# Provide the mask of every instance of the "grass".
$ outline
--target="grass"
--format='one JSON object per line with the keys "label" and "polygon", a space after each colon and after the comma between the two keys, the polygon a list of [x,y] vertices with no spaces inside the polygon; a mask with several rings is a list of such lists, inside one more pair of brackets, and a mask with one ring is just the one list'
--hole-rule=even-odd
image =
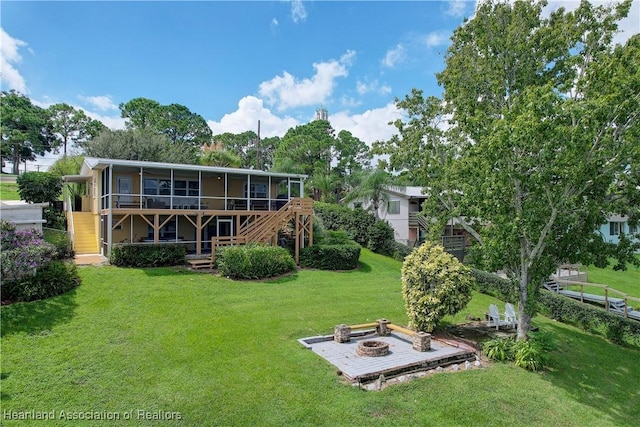
{"label": "grass", "polygon": [[[619,347],[573,328],[538,316],[533,323],[556,337],[558,348],[551,356],[549,369],[536,374],[501,363],[484,369],[434,375],[376,392],[366,392],[342,382],[334,367],[296,342],[298,338],[332,333],[334,324],[370,322],[383,316],[400,325],[406,321],[400,289],[400,263],[363,250],[361,270],[350,272],[301,271],[294,275],[267,282],[234,282],[207,274],[193,273],[180,269],[124,269],[112,267],[81,267],[82,285],[70,293],[44,301],[2,307],[2,411],[108,411],[123,415],[132,411],[136,425],[293,425],[364,426],[373,423],[383,426],[438,425],[442,426],[485,425],[544,426],[614,426],[635,425],[639,416],[640,349]],[[494,299],[477,293],[467,308],[447,322],[462,322],[468,314],[480,318]],[[137,410],[179,412],[182,420],[158,421],[137,419]],[[42,425],[41,421],[24,422],[4,419],[2,425]],[[83,421],[79,425],[115,425],[119,423]],[[65,421],[57,420],[46,425],[67,425]],[[132,425],[122,420],[119,425]]]}
{"label": "grass", "polygon": [[587,271],[588,273],[588,280],[590,283],[605,284],[621,292],[623,292],[633,297],[640,298],[640,268],[639,268],[628,263],[626,271],[616,271],[612,269],[613,263],[606,268],[598,268],[594,266],[589,266]]}
{"label": "grass", "polygon": [[0,200],[21,200],[20,196],[18,192],[18,185],[15,183],[2,182],[0,185]]}

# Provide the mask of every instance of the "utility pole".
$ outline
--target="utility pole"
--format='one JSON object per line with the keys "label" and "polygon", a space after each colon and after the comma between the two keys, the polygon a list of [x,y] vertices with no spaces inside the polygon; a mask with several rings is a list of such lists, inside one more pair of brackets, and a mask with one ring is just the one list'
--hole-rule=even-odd
{"label": "utility pole", "polygon": [[256,143],[256,169],[261,170],[260,163],[260,120],[258,120],[257,136]]}

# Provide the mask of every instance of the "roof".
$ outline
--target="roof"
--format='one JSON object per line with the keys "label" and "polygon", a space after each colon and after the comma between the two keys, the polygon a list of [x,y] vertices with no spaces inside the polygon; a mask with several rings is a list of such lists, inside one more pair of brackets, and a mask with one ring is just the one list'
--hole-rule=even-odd
{"label": "roof", "polygon": [[85,157],[80,173],[80,175],[89,175],[89,170],[101,170],[111,166],[119,166],[139,168],[146,168],[169,169],[187,171],[198,171],[216,173],[230,173],[269,177],[286,177],[306,179],[308,175],[274,172],[270,172],[254,169],[233,168],[197,165],[141,161],[131,160],[109,159],[89,157]]}
{"label": "roof", "polygon": [[423,192],[423,187],[415,186],[407,186],[405,187],[400,187],[393,189],[388,188],[385,190],[389,193],[407,198],[424,198],[429,196]]}

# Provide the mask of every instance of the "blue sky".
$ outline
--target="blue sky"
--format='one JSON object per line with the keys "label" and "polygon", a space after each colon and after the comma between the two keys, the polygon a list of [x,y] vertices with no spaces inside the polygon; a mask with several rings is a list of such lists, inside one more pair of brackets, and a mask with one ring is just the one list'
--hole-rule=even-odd
{"label": "blue sky", "polygon": [[[123,128],[117,105],[137,97],[151,98],[163,104],[178,103],[203,116],[215,133],[256,131],[260,119],[262,136],[281,136],[291,127],[311,121],[318,107],[328,108],[331,124],[337,130],[348,130],[367,143],[390,137],[394,129],[386,124],[400,115],[393,103],[395,97],[404,97],[413,87],[423,89],[427,95],[440,95],[435,73],[443,69],[443,59],[452,31],[474,12],[476,1],[367,1],[345,2],[332,1],[68,2],[24,2],[3,1],[1,14],[2,90],[17,89],[42,106],[63,102],[79,107],[111,128]],[[640,31],[640,1],[635,1],[631,17],[622,25],[627,35]],[[577,5],[575,1],[563,1],[564,6]]]}

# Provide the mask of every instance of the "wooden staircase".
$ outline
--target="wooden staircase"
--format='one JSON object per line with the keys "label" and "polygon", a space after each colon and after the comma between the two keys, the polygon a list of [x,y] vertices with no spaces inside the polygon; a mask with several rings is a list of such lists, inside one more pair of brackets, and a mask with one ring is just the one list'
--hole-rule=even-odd
{"label": "wooden staircase", "polygon": [[241,227],[238,232],[238,236],[243,236],[246,242],[268,242],[277,237],[277,233],[291,220],[298,214],[309,215],[313,213],[313,202],[311,199],[293,198],[276,212],[271,212],[254,216],[251,221],[246,221]]}
{"label": "wooden staircase", "polygon": [[79,255],[84,254],[95,254],[99,253],[98,242],[96,231],[96,226],[95,215],[90,212],[73,212],[74,242],[74,247],[75,253]]}

